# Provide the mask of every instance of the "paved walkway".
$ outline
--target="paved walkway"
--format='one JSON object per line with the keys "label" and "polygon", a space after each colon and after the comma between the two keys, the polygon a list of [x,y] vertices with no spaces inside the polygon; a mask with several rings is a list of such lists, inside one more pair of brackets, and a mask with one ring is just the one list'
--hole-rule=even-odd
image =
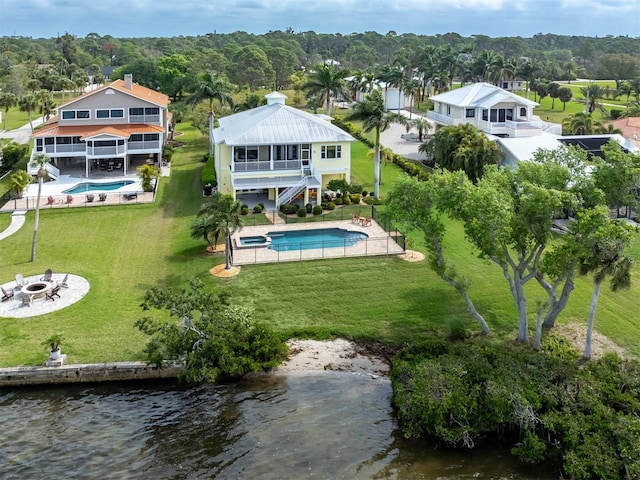
{"label": "paved walkway", "polygon": [[11,224],[2,232],[0,232],[0,241],[8,237],[16,232],[24,225],[25,221],[26,210],[15,210],[11,216]]}
{"label": "paved walkway", "polygon": [[[27,123],[27,124],[19,128],[14,130],[4,131],[0,131],[0,138],[6,138],[10,139],[15,142],[21,144],[27,144],[31,137],[32,132],[31,125]],[[42,117],[33,120],[32,122],[34,128],[42,124],[43,122]]]}

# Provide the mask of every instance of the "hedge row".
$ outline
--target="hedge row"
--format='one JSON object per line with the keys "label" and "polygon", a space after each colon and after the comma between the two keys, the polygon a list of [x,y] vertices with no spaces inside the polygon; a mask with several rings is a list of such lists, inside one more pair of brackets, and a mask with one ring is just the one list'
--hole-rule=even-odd
{"label": "hedge row", "polygon": [[202,185],[203,187],[208,184],[210,184],[215,187],[217,186],[217,182],[215,170],[215,158],[213,154],[208,156],[208,154],[203,157],[203,161],[207,161],[202,171]]}
{"label": "hedge row", "polygon": [[[428,173],[412,162],[399,155],[394,153],[391,158],[392,162],[398,166],[404,171],[410,175],[416,177],[421,180],[426,180]],[[343,122],[341,119],[337,118],[332,122],[337,126],[346,131],[358,140],[366,145],[370,148],[374,148],[375,146],[374,142],[364,135],[363,131],[350,122]]]}

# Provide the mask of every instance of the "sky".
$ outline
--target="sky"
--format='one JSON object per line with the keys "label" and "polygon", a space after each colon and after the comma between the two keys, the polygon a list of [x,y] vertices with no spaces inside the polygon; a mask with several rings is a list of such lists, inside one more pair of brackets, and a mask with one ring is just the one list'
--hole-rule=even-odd
{"label": "sky", "polygon": [[0,36],[53,37],[66,32],[81,37],[94,33],[116,37],[162,37],[202,35],[208,33],[230,33],[238,30],[259,34],[274,30],[285,30],[290,27],[296,32],[313,30],[317,33],[340,33],[344,35],[369,31],[433,35],[454,32],[466,37],[473,35],[530,37],[538,33],[600,37],[608,35],[640,37],[640,0],[0,0]]}

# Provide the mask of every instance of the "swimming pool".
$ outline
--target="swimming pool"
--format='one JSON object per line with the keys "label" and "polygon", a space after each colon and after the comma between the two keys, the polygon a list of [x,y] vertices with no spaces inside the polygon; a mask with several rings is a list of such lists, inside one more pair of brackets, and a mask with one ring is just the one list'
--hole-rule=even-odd
{"label": "swimming pool", "polygon": [[110,191],[117,190],[125,186],[133,184],[135,182],[132,180],[121,180],[123,181],[107,182],[103,183],[93,182],[84,182],[77,184],[73,187],[69,189],[63,191],[62,193],[67,194],[74,194],[90,192],[97,191]]}
{"label": "swimming pool", "polygon": [[240,237],[240,246],[264,246],[268,245],[269,249],[277,251],[288,251],[351,246],[362,240],[367,239],[368,234],[356,231],[350,231],[339,228],[325,228],[321,229],[283,231],[275,232],[270,232],[265,236]]}

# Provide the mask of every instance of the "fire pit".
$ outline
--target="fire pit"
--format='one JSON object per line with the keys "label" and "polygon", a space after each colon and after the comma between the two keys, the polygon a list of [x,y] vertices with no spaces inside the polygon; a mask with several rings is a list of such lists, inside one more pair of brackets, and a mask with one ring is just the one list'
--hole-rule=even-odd
{"label": "fire pit", "polygon": [[21,294],[31,296],[31,298],[35,298],[42,297],[52,289],[53,283],[50,282],[38,281],[26,285],[21,288]]}

